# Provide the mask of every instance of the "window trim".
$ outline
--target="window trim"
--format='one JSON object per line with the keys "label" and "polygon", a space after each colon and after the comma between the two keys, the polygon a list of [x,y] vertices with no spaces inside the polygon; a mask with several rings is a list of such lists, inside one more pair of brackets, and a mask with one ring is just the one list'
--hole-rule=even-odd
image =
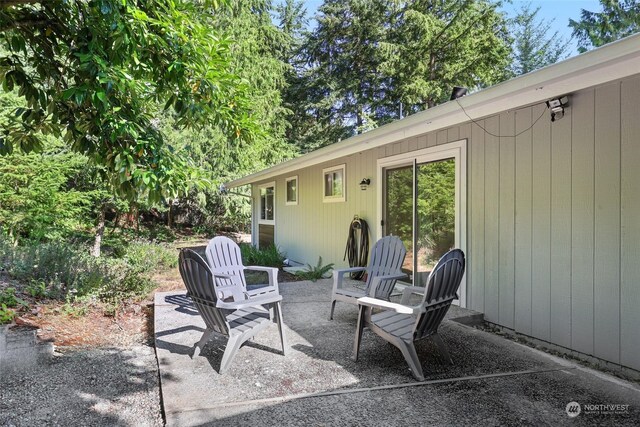
{"label": "window trim", "polygon": [[[299,184],[298,175],[294,175],[296,176],[291,176],[285,179],[285,205],[289,206],[298,205],[299,199]],[[288,198],[289,194],[288,189],[288,183],[295,180],[296,184],[295,185],[295,201],[289,201]]]}
{"label": "window trim", "polygon": [[[257,216],[258,220],[258,224],[275,225],[276,213],[276,185],[275,180],[271,182],[266,183],[258,185],[258,196],[259,200],[258,209],[258,214]],[[273,187],[273,220],[262,219],[261,217],[262,207],[262,203],[261,190],[269,187]]]}
{"label": "window trim", "polygon": [[[323,203],[346,202],[346,191],[347,187],[346,182],[346,164],[341,164],[325,168],[322,171],[322,183],[321,187],[322,189]],[[338,170],[342,171],[342,196],[325,196],[325,179],[326,175],[330,172],[339,171]]]}

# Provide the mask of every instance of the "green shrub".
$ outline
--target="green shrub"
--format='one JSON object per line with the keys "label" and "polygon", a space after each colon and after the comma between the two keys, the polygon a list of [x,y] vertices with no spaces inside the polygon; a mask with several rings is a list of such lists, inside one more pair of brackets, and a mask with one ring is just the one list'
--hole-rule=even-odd
{"label": "green shrub", "polygon": [[132,243],[126,250],[123,256],[123,260],[129,264],[130,268],[137,272],[141,273],[154,272],[160,269],[176,268],[178,259],[177,251],[158,244],[144,243]]}
{"label": "green shrub", "polygon": [[[34,297],[42,297],[47,296],[65,301],[69,305],[81,300],[97,300],[118,307],[123,301],[140,299],[146,296],[156,286],[149,276],[157,271],[175,267],[177,263],[177,252],[162,245],[136,242],[124,246],[121,258],[107,257],[95,258],[89,254],[88,247],[61,242],[48,243],[32,243],[26,246],[11,248],[2,252],[7,270],[14,278],[29,284],[25,289],[28,294]],[[9,307],[12,302],[6,303]]]}
{"label": "green shrub", "polygon": [[12,309],[8,308],[6,304],[0,304],[0,325],[4,324],[11,323],[16,316],[16,312]]}
{"label": "green shrub", "polygon": [[28,286],[26,287],[25,292],[34,298],[44,298],[48,295],[46,283],[41,280],[31,280]]}
{"label": "green shrub", "polygon": [[242,243],[238,246],[240,246],[243,262],[247,266],[251,265],[275,267],[281,267],[284,262],[285,256],[275,245],[271,245],[264,249],[259,249],[250,244]]}
{"label": "green shrub", "polygon": [[307,270],[299,271],[294,274],[304,280],[311,280],[312,282],[316,282],[319,279],[323,278],[325,274],[332,270],[334,264],[332,263],[322,266],[322,257],[320,257],[316,266],[312,266],[309,264],[307,264]]}
{"label": "green shrub", "polygon": [[13,308],[19,305],[28,306],[28,304],[23,300],[17,297],[16,296],[16,291],[14,287],[9,287],[3,290],[0,290],[0,304],[6,307]]}

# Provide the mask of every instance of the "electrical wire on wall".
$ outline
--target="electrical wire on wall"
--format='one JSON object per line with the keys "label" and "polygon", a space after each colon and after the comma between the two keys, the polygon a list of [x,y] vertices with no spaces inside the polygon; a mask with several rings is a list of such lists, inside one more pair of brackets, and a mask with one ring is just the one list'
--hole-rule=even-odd
{"label": "electrical wire on wall", "polygon": [[533,128],[537,122],[541,119],[549,108],[548,104],[538,118],[527,128],[515,134],[511,135],[503,135],[495,134],[489,131],[476,120],[471,117],[460,103],[459,99],[455,99],[455,101],[461,109],[466,116],[475,124],[481,128],[486,134],[499,138],[506,137],[517,137]]}
{"label": "electrical wire on wall", "polygon": [[[367,267],[369,249],[369,227],[366,221],[360,218],[356,215],[349,226],[348,237],[343,260],[348,259],[350,267]],[[365,273],[364,271],[360,272],[351,273],[351,277],[356,280],[360,280],[364,277]]]}

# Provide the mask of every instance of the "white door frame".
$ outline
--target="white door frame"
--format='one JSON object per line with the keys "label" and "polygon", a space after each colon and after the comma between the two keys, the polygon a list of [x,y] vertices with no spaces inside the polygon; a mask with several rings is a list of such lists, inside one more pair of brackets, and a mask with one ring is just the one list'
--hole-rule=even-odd
{"label": "white door frame", "polygon": [[[382,226],[384,194],[385,186],[383,170],[390,167],[412,165],[414,161],[421,163],[431,162],[451,158],[455,158],[455,225],[456,229],[455,238],[455,245],[467,254],[467,140],[463,139],[453,142],[383,158],[377,159],[377,182],[381,184],[377,186],[377,236],[382,237],[383,230]],[[459,294],[460,298],[459,303],[460,307],[467,307],[467,281],[465,272],[460,288]]]}

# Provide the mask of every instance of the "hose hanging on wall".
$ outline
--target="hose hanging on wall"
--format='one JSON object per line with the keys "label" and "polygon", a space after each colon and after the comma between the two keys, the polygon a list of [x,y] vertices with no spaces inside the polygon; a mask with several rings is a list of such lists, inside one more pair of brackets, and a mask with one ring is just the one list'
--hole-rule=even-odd
{"label": "hose hanging on wall", "polygon": [[[348,259],[350,267],[367,267],[369,248],[369,228],[367,222],[356,215],[351,223],[349,227],[348,238],[345,250],[344,260]],[[358,280],[363,279],[365,272],[363,271],[350,274],[352,278]]]}

